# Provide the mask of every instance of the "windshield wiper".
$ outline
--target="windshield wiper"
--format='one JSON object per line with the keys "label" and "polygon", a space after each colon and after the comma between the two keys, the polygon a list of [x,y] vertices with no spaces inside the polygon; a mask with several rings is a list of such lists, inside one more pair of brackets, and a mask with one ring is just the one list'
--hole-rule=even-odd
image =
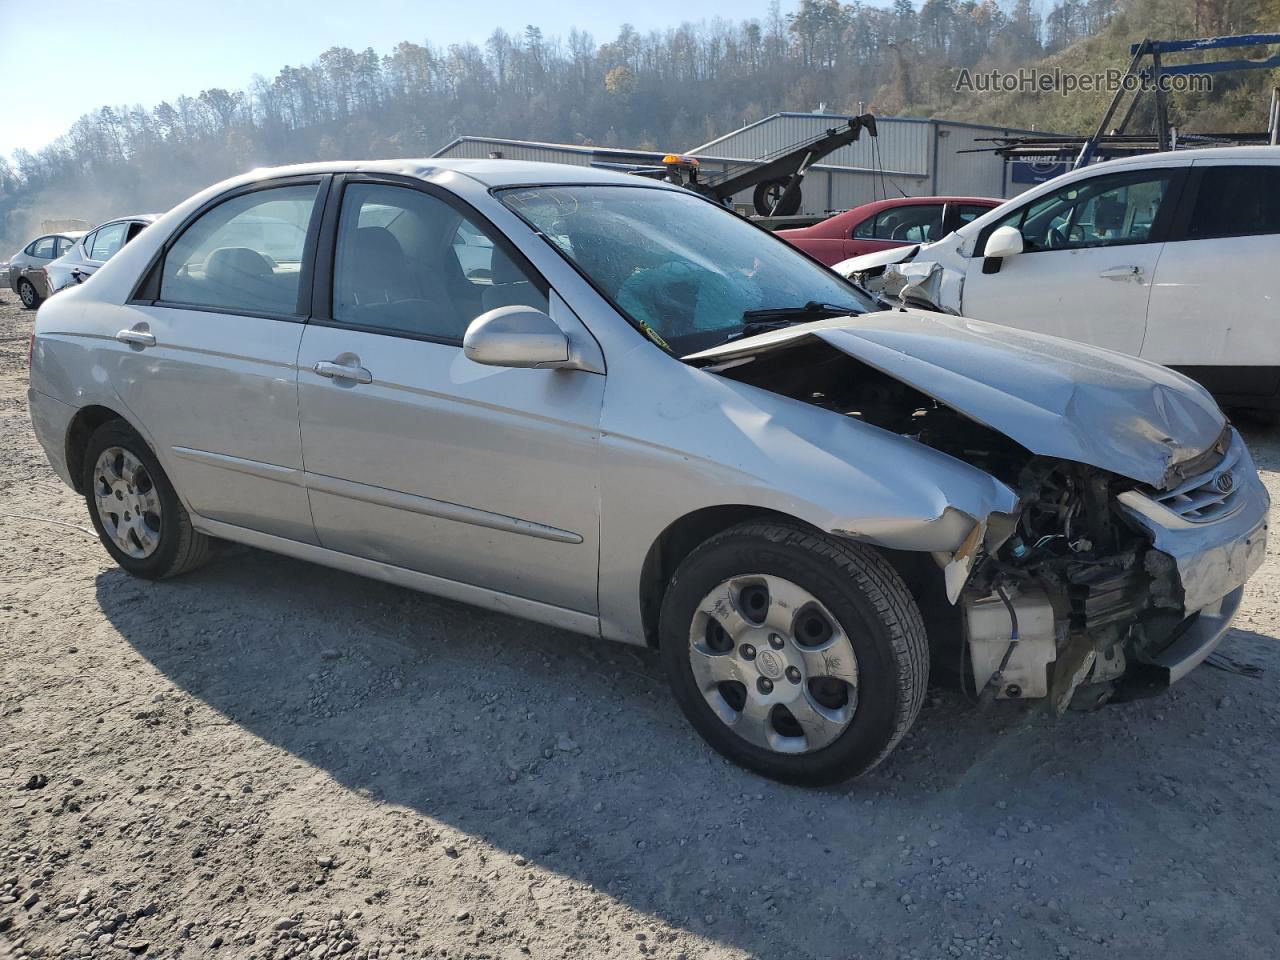
{"label": "windshield wiper", "polygon": [[768,308],[745,311],[742,316],[744,326],[725,340],[727,342],[813,320],[857,314],[863,312],[855,307],[838,305],[814,301],[810,301],[802,306]]}
{"label": "windshield wiper", "polygon": [[745,323],[776,320],[796,322],[827,317],[856,314],[861,312],[856,306],[840,305],[815,301],[810,301],[801,306],[765,308],[745,311],[741,317]]}

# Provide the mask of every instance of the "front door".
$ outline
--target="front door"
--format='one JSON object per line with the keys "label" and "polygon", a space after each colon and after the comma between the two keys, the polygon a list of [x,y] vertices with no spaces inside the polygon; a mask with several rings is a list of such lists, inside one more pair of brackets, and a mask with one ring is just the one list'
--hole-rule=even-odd
{"label": "front door", "polygon": [[207,518],[309,543],[316,542],[303,480],[301,446],[298,430],[296,360],[310,295],[307,244],[308,230],[323,184],[319,177],[258,187],[224,200],[200,215],[175,238],[146,282],[146,297],[127,304],[110,355],[110,381],[137,421],[145,426],[177,488],[193,511]]}
{"label": "front door", "polygon": [[[1141,351],[1151,286],[1181,178],[1180,168],[1164,167],[1078,180],[1027,203],[986,229],[979,238],[965,277],[961,312],[966,316],[1068,338],[1134,355]],[[1023,234],[1024,252],[990,265],[980,255],[990,231],[1004,225],[1018,227]]]}
{"label": "front door", "polygon": [[473,363],[462,353],[461,340],[470,321],[488,309],[520,303],[549,310],[547,286],[503,238],[450,195],[430,188],[354,179],[344,183],[335,233],[330,318],[308,324],[298,360],[301,430],[311,507],[319,541],[323,547],[580,612],[596,613],[599,490],[596,457],[604,376],[582,371],[496,368]]}

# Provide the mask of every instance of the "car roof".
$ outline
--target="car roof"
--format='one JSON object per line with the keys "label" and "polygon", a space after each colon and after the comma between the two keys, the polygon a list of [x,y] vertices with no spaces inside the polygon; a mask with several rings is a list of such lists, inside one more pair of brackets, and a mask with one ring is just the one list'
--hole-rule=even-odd
{"label": "car roof", "polygon": [[873,201],[856,206],[835,216],[845,216],[852,213],[868,214],[903,206],[945,203],[970,203],[993,206],[1006,202],[999,198],[967,196],[909,196]]}
{"label": "car roof", "polygon": [[391,160],[318,162],[253,170],[228,184],[320,173],[382,173],[426,179],[442,172],[454,172],[468,176],[490,187],[525,185],[584,184],[615,184],[677,190],[682,188],[632,174],[570,164],[502,159],[425,158]]}
{"label": "car roof", "polygon": [[1246,160],[1251,159],[1280,160],[1280,146],[1260,145],[1245,145],[1201,148],[1147,153],[1112,159],[1081,168],[1083,170],[1139,165],[1150,163],[1166,163],[1171,161],[1189,164],[1198,159],[1223,159]]}
{"label": "car roof", "polygon": [[[112,218],[102,222],[92,229],[97,230],[104,226],[122,222],[140,222],[151,223],[156,221],[162,215],[158,214],[137,214]],[[89,231],[85,231],[78,235],[82,236]]]}

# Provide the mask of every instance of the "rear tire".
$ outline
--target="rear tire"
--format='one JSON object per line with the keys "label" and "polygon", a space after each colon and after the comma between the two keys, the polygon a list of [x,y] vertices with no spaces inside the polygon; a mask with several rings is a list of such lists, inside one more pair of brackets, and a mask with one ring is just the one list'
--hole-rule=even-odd
{"label": "rear tire", "polygon": [[18,284],[18,294],[25,309],[37,309],[43,300],[29,280],[22,278]]}
{"label": "rear tire", "polygon": [[[925,695],[929,665],[927,639],[919,608],[903,580],[874,549],[795,524],[751,521],[723,531],[693,551],[678,568],[664,597],[660,619],[661,657],[675,698],[688,719],[713,748],[736,763],[777,781],[810,785],[836,783],[870,771],[894,748],[915,720]],[[816,614],[815,642],[805,637],[809,617]]]}
{"label": "rear tire", "polygon": [[95,530],[108,553],[127,572],[145,579],[160,579],[185,573],[203,564],[209,557],[211,540],[196,530],[163,469],[145,441],[122,420],[113,420],[102,425],[90,436],[85,453],[81,485]]}

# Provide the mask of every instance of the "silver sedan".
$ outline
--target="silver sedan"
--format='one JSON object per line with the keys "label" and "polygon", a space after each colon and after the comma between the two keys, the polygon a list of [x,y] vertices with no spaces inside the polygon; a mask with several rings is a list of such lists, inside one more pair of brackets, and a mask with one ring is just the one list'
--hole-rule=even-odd
{"label": "silver sedan", "polygon": [[1201,387],[1163,368],[1093,348],[961,318],[907,311],[882,312],[856,287],[722,207],[677,187],[608,172],[534,163],[459,160],[324,164],[258,171],[215,186],[171,210],[81,285],[48,302],[37,317],[29,394],[32,422],[54,468],[83,498],[106,551],[131,574],[158,579],[195,569],[221,541],[237,541],[606,639],[658,647],[677,704],[715,750],[771,778],[802,783],[834,782],[869,770],[894,748],[918,714],[932,669],[980,701],[1034,699],[1054,710],[1153,692],[1186,674],[1220,641],[1265,550],[1268,499],[1245,446]]}
{"label": "silver sedan", "polygon": [[49,265],[69,252],[82,236],[83,231],[48,234],[35,238],[5,264],[0,264],[3,269],[3,282],[18,294],[24,306],[29,309],[36,309],[48,295],[48,286],[45,272]]}

